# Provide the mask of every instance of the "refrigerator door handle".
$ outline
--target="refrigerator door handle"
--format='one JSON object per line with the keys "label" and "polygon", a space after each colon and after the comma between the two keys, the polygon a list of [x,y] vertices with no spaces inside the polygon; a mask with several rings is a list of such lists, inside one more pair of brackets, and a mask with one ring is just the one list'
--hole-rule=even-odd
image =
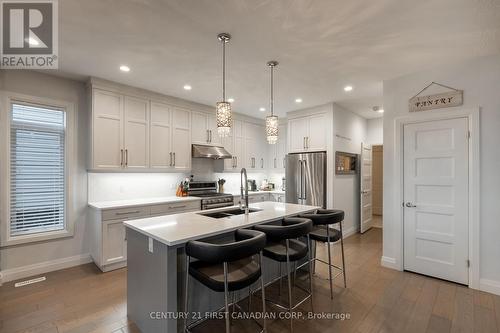
{"label": "refrigerator door handle", "polygon": [[302,160],[297,161],[299,162],[299,195],[298,199],[299,199],[299,203],[302,204],[302,202],[300,202],[301,199],[302,201],[302,183],[303,175]]}
{"label": "refrigerator door handle", "polygon": [[302,198],[303,200],[307,200],[306,190],[307,188],[306,178],[307,162],[305,159],[303,162],[304,173],[303,171],[303,184],[304,184],[303,188],[302,192],[303,190]]}

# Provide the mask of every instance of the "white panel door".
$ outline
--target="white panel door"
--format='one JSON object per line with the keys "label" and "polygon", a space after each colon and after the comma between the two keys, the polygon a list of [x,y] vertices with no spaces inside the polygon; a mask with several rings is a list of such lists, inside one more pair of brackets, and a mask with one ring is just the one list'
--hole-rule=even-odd
{"label": "white panel door", "polygon": [[204,144],[206,145],[210,143],[210,136],[208,128],[208,118],[207,114],[195,112],[192,112],[191,118],[192,116],[191,135],[193,144]]}
{"label": "white panel door", "polygon": [[177,170],[191,170],[191,140],[190,142],[191,135],[191,118],[190,111],[185,109],[174,108],[172,114],[172,123],[173,127],[172,140],[173,168]]}
{"label": "white panel door", "polygon": [[309,117],[308,122],[308,134],[306,140],[306,149],[309,151],[317,151],[326,150],[326,125],[325,120],[326,120],[324,115],[315,115]]}
{"label": "white panel door", "polygon": [[122,108],[123,100],[120,95],[97,89],[93,89],[93,139],[92,137],[93,162],[92,168],[101,169],[121,169],[123,162],[123,156],[122,152],[123,148],[122,136],[123,130],[123,119]]}
{"label": "white panel door", "polygon": [[161,103],[151,102],[151,118],[150,133],[151,137],[150,146],[150,161],[152,169],[168,169],[172,167],[173,161],[172,153],[171,149],[172,131],[171,115],[172,113],[169,106]]}
{"label": "white panel door", "polygon": [[125,121],[124,126],[125,167],[129,169],[145,169],[149,168],[149,102],[146,100],[130,97],[125,97],[124,102],[124,117]]}
{"label": "white panel door", "polygon": [[404,125],[404,269],[468,285],[468,122],[466,118],[456,119],[424,122]]}
{"label": "white panel door", "polygon": [[371,228],[373,223],[372,214],[372,200],[373,196],[372,191],[372,149],[371,145],[367,145],[362,143],[361,147],[360,178],[360,230],[362,234]]}

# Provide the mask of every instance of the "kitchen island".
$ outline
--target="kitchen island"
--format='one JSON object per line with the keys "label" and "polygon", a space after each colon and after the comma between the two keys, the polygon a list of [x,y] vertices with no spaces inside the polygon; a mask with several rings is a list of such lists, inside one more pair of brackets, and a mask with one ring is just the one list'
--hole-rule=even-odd
{"label": "kitchen island", "polygon": [[[239,214],[225,217],[222,213],[229,209],[217,209],[132,220],[124,222],[126,228],[128,261],[127,284],[127,314],[143,333],[155,332],[180,332],[183,322],[181,315],[184,296],[185,259],[184,244],[191,240],[209,239],[213,242],[231,241],[232,231],[260,224],[278,221],[285,217],[296,216],[320,207],[272,202],[263,202],[250,205],[251,211],[249,215]],[[215,311],[223,306],[223,293],[213,292],[191,278],[189,301],[190,319],[193,313]],[[265,260],[263,264],[264,278],[266,282],[278,276],[278,266]],[[244,298],[243,293],[235,295],[237,299]],[[206,216],[207,213],[218,217]]]}

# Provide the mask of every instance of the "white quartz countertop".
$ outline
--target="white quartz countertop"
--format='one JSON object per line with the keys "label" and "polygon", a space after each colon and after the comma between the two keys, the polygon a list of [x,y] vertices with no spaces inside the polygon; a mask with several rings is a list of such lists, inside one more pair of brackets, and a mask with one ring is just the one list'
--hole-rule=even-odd
{"label": "white quartz countertop", "polygon": [[202,198],[192,197],[182,197],[170,196],[168,197],[146,198],[142,198],[126,200],[107,201],[95,202],[89,202],[88,205],[96,209],[107,209],[124,208],[138,206],[167,203],[172,203],[190,201],[200,201]]}
{"label": "white quartz countertop", "polygon": [[316,206],[312,206],[272,202],[262,202],[251,204],[250,208],[262,209],[256,212],[252,212],[247,216],[243,214],[218,219],[205,216],[198,214],[201,213],[223,211],[229,208],[208,210],[147,218],[134,220],[129,220],[124,222],[125,226],[141,233],[169,246],[179,245],[191,240],[195,240],[221,234],[243,228],[276,220],[285,217],[293,216],[320,208]]}

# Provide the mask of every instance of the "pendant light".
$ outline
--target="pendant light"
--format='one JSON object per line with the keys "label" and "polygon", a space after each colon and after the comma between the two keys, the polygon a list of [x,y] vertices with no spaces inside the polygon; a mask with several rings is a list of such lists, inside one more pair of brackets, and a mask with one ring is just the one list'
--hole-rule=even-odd
{"label": "pendant light", "polygon": [[273,75],[274,67],[278,66],[278,61],[269,61],[267,64],[270,69],[270,107],[271,115],[266,117],[266,135],[268,144],[276,144],[278,139],[278,117],[274,115],[274,102],[273,79]]}
{"label": "pendant light", "polygon": [[222,44],[222,101],[216,103],[216,118],[218,134],[221,137],[226,137],[230,135],[232,125],[231,104],[226,101],[225,86],[225,46],[229,41],[231,37],[228,33],[222,33],[218,35],[218,39]]}

